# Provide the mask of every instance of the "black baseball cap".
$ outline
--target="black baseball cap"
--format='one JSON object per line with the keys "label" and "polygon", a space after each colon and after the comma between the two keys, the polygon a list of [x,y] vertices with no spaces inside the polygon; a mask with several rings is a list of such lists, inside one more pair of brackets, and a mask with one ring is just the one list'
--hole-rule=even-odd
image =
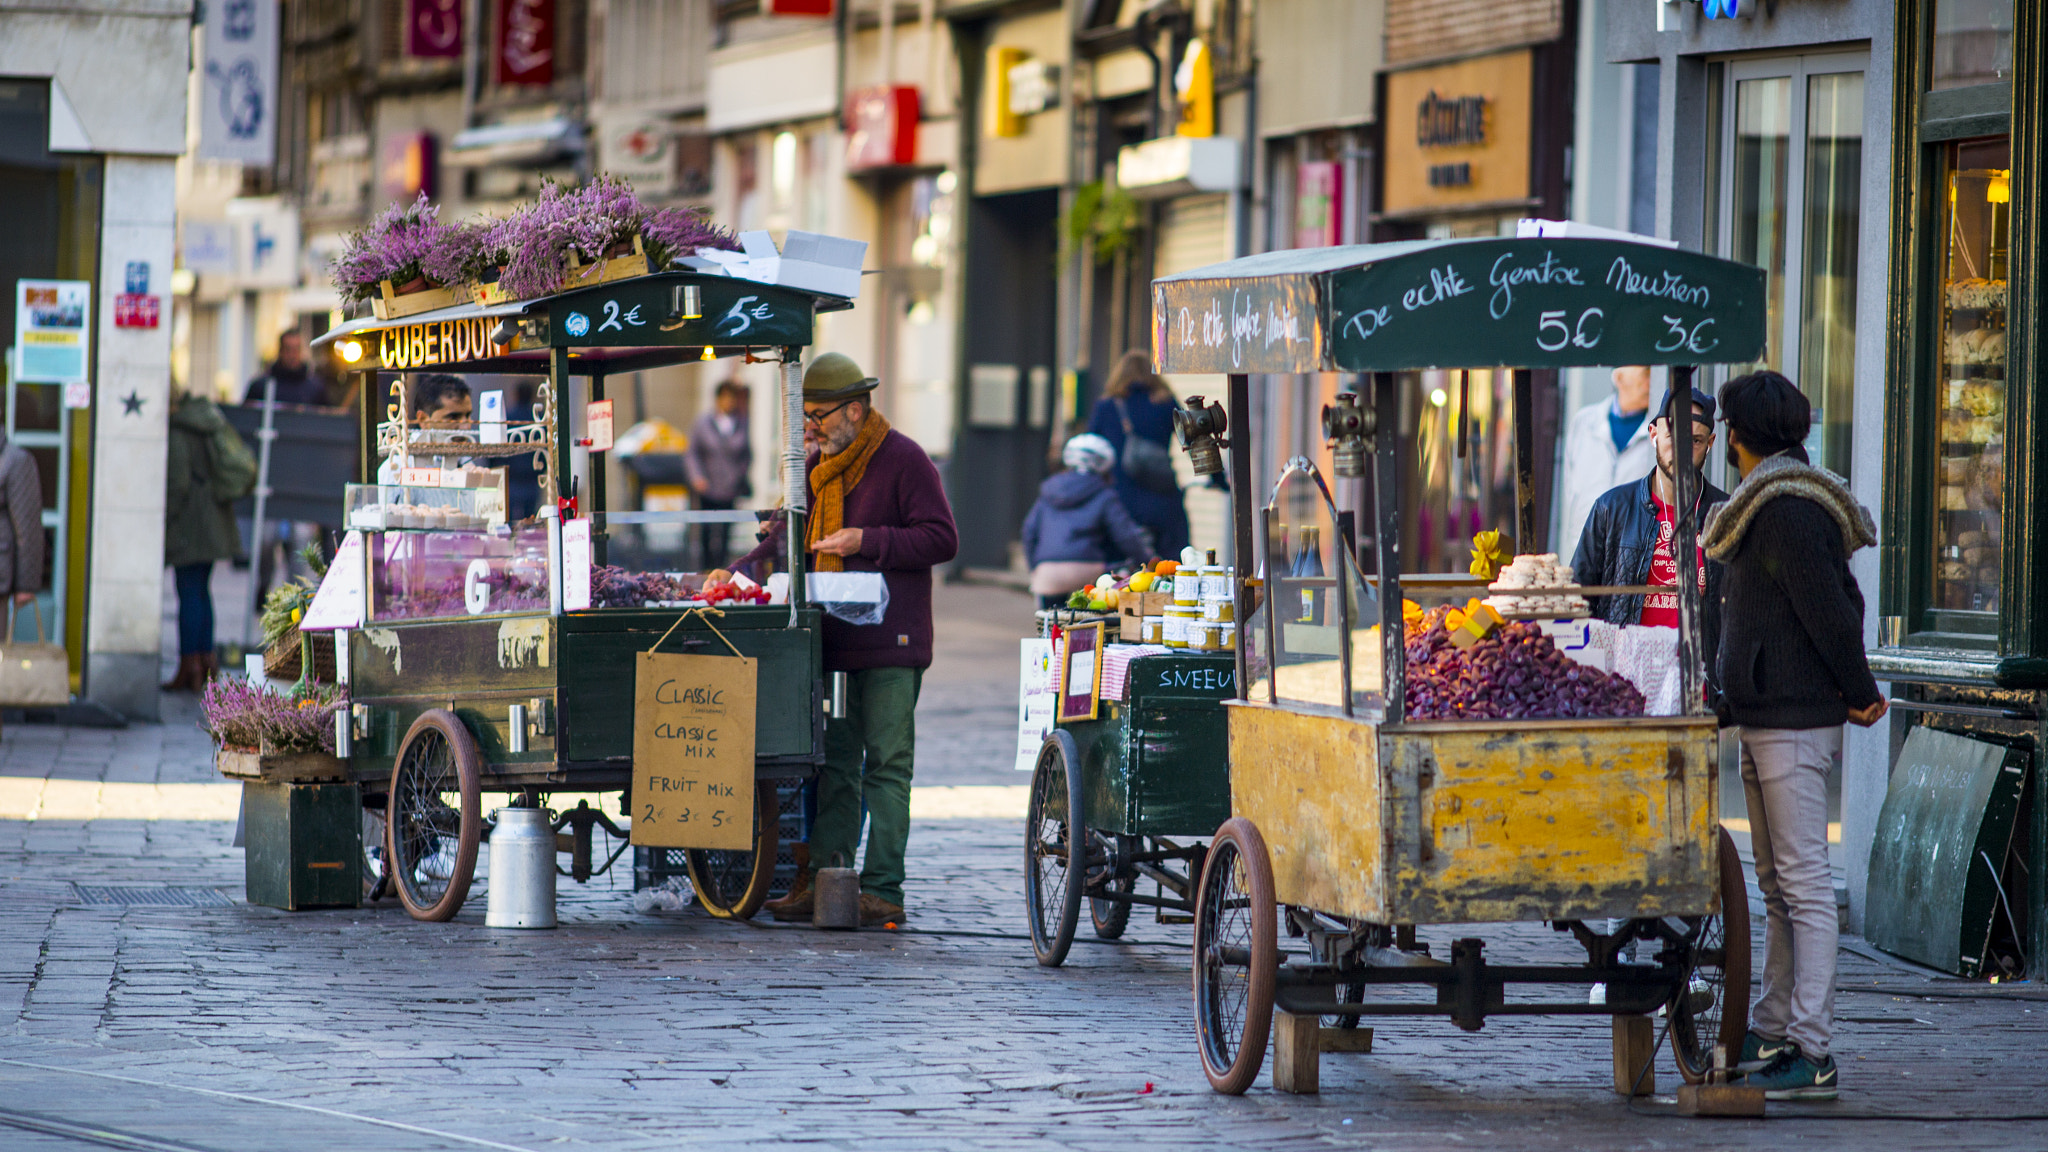
{"label": "black baseball cap", "polygon": [[[1690,388],[1693,404],[1699,409],[1701,414],[1695,416],[1695,423],[1704,422],[1710,429],[1714,422],[1716,413],[1716,403],[1713,397],[1697,387]],[[1674,406],[1676,397],[1673,390],[1668,389],[1657,409],[1658,419],[1670,413]]]}

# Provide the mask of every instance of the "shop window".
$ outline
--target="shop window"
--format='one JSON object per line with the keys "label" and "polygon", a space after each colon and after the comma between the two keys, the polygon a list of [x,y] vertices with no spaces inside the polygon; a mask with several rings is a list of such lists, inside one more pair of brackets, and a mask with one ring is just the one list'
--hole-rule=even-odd
{"label": "shop window", "polygon": [[1932,607],[1943,610],[1993,612],[1999,610],[2005,458],[2004,432],[2008,229],[2010,224],[2010,142],[2001,137],[1946,143],[1940,153],[1945,200],[1940,206],[1938,333],[1937,446]]}
{"label": "shop window", "polygon": [[1708,168],[1717,193],[1706,231],[1711,251],[1765,269],[1767,342],[1762,360],[1726,370],[1726,376],[1764,367],[1783,372],[1800,386],[1814,407],[1814,429],[1806,448],[1815,463],[1847,477],[1850,471],[1864,111],[1863,56],[1831,55],[1729,63],[1710,90],[1710,136],[1718,138]]}
{"label": "shop window", "polygon": [[1937,90],[2011,81],[2013,73],[2014,0],[1940,0],[1934,5],[1929,88]]}

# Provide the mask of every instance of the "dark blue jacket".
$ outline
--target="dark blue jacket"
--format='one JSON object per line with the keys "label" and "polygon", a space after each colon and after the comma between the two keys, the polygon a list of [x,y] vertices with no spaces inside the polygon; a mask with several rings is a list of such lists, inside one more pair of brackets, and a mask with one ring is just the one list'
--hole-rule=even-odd
{"label": "dark blue jacket", "polygon": [[1093,473],[1069,470],[1047,478],[1023,525],[1022,538],[1029,565],[1059,561],[1099,562],[1109,565],[1124,559],[1141,562],[1153,555],[1149,534],[1130,515],[1106,478]]}
{"label": "dark blue jacket", "polygon": [[[1657,541],[1657,517],[1649,476],[1608,490],[1593,504],[1571,565],[1576,583],[1589,586],[1638,586],[1647,584]],[[1721,593],[1724,565],[1708,559],[1701,604],[1702,653],[1710,686],[1719,689],[1713,656],[1718,651],[1721,628]],[[1644,599],[1641,595],[1588,597],[1591,616],[1618,625],[1639,625]],[[1703,526],[1706,509],[1729,498],[1726,493],[1703,480],[1695,526]]]}
{"label": "dark blue jacket", "polygon": [[[1106,438],[1115,450],[1119,463],[1114,472],[1117,493],[1130,516],[1151,531],[1157,555],[1175,559],[1190,542],[1190,527],[1182,493],[1158,493],[1140,487],[1122,472],[1121,459],[1126,436],[1115,401],[1106,397],[1098,401],[1093,410],[1088,431]],[[1170,452],[1178,450],[1173,447],[1172,402],[1154,399],[1147,393],[1135,390],[1124,401],[1134,434],[1167,446]]]}

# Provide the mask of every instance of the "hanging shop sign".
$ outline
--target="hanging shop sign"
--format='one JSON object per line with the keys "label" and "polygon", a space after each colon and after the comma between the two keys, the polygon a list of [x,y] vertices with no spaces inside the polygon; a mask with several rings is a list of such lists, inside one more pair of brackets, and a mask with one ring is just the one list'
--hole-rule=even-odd
{"label": "hanging shop sign", "polygon": [[498,0],[494,50],[495,76],[498,84],[545,85],[553,82],[556,30],[556,9],[554,0]]}
{"label": "hanging shop sign", "polygon": [[378,362],[385,369],[398,370],[492,358],[502,354],[505,347],[492,342],[491,333],[498,320],[494,318],[469,318],[407,325],[381,330],[376,333]]}
{"label": "hanging shop sign", "polygon": [[847,137],[846,168],[851,171],[908,166],[916,162],[917,129],[920,117],[920,97],[917,87],[906,85],[879,85],[858,89],[848,94],[845,117]]}
{"label": "hanging shop sign", "polygon": [[1468,207],[1521,205],[1531,197],[1530,147],[1533,81],[1532,52],[1523,50],[1388,75],[1387,82],[1388,127],[1385,136],[1383,213],[1394,216]]}
{"label": "hanging shop sign", "polygon": [[453,58],[461,55],[463,42],[462,27],[462,0],[406,0],[404,54],[409,57],[428,58]]}
{"label": "hanging shop sign", "polygon": [[275,159],[275,113],[278,95],[279,17],[277,0],[222,0],[205,8],[203,28],[203,76],[199,102],[199,158],[265,167]]}
{"label": "hanging shop sign", "polygon": [[1334,246],[1341,243],[1342,221],[1342,165],[1335,161],[1312,161],[1299,164],[1297,170],[1294,248],[1312,248]]}

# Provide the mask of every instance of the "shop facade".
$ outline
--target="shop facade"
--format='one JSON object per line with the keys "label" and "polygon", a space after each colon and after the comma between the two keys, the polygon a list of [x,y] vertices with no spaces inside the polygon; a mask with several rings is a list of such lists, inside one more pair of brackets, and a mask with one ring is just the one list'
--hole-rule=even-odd
{"label": "shop facade", "polygon": [[20,279],[87,283],[89,306],[81,317],[85,378],[78,386],[18,381],[17,361],[5,370],[7,434],[33,456],[41,476],[48,563],[40,608],[70,655],[73,691],[110,711],[135,719],[157,719],[162,588],[163,482],[170,386],[170,328],[177,158],[187,147],[186,97],[192,28],[189,12],[138,3],[113,3],[73,12],[49,6],[0,12],[0,198],[14,227],[0,258],[0,285],[6,293],[0,345],[17,346],[16,299]]}
{"label": "shop facade", "polygon": [[[1398,0],[1387,7],[1386,68],[1380,79],[1381,120],[1378,185],[1369,237],[1375,241],[1512,235],[1523,218],[1563,219],[1570,214],[1567,174],[1572,137],[1577,25],[1569,5],[1530,5],[1506,19],[1476,4],[1431,5]],[[1515,483],[1510,438],[1515,400],[1512,374],[1498,370],[1405,372],[1399,384],[1403,468],[1402,546],[1417,571],[1462,571],[1474,533],[1490,529],[1515,534]],[[1558,372],[1534,372],[1528,396],[1538,443],[1555,444],[1561,424]],[[1555,459],[1546,452],[1533,460],[1538,525],[1549,526]]]}
{"label": "shop facade", "polygon": [[1893,385],[1884,394],[1884,483],[1878,640],[1871,659],[1898,701],[1889,735],[1896,755],[1921,727],[2015,750],[2007,770],[2025,773],[2026,795],[2013,811],[1964,796],[1969,812],[1985,811],[1986,866],[1967,883],[2000,897],[1986,969],[2040,978],[2048,966],[2048,807],[2038,799],[2039,758],[2048,732],[2048,575],[2038,557],[2048,490],[2028,451],[2042,436],[2040,301],[2044,255],[2042,158],[2044,142],[2044,13],[2036,3],[1909,2],[1897,6],[1890,160],[1896,176],[1885,202],[1892,221],[1885,329]]}

